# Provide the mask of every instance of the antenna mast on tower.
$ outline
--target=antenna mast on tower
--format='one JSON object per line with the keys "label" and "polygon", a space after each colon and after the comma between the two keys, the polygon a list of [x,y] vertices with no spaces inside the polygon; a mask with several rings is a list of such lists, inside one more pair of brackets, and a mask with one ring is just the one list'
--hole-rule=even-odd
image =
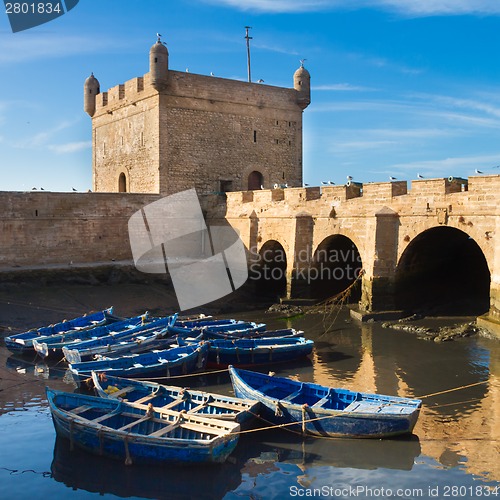
{"label": "antenna mast on tower", "polygon": [[245,26],[246,31],[245,40],[246,38],[247,54],[247,60],[248,78],[248,82],[251,82],[251,74],[250,55],[250,41],[253,37],[249,37],[249,29],[253,28],[249,26]]}

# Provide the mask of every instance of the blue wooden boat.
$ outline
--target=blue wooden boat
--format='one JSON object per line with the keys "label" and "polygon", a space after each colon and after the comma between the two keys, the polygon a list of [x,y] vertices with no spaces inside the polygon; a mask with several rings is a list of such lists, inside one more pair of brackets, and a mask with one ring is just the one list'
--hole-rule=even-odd
{"label": "blue wooden boat", "polygon": [[241,332],[242,335],[254,332],[264,331],[266,328],[266,324],[260,323],[231,320],[214,320],[212,321],[207,321],[202,326],[201,322],[195,322],[200,324],[193,326],[180,326],[175,324],[168,330],[173,334],[197,334],[203,332],[212,333],[224,333],[237,335],[237,332]]}
{"label": "blue wooden boat", "polygon": [[411,433],[416,423],[421,406],[421,400],[365,393],[327,387],[312,383],[307,383],[235,368],[230,365],[229,372],[236,396],[248,399],[255,399],[261,403],[261,415],[263,419],[274,425],[284,424],[289,429],[318,436],[357,438],[385,438]]}
{"label": "blue wooden boat", "polygon": [[92,378],[95,390],[100,397],[122,399],[135,406],[146,409],[148,404],[152,404],[156,408],[174,410],[216,419],[234,421],[238,423],[243,427],[247,427],[254,419],[258,413],[259,403],[255,401],[178,387],[164,385],[156,383],[116,377],[103,373],[92,372]]}
{"label": "blue wooden boat", "polygon": [[175,315],[167,317],[156,319],[143,325],[140,325],[130,329],[128,328],[102,337],[79,341],[74,341],[57,347],[62,349],[62,353],[65,359],[69,363],[74,363],[92,359],[95,355],[113,355],[136,352],[141,352],[149,349],[153,349],[164,336],[168,334],[168,326],[172,324],[175,320]]}
{"label": "blue wooden boat", "polygon": [[36,339],[33,340],[33,347],[36,353],[43,358],[49,357],[54,358],[61,358],[63,354],[62,348],[71,345],[76,345],[81,342],[88,340],[93,340],[108,336],[113,333],[120,333],[125,334],[139,327],[150,324],[151,322],[156,321],[161,318],[150,318],[147,312],[141,315],[126,319],[107,325],[103,325],[81,331],[79,330],[73,330],[46,338]]}
{"label": "blue wooden boat", "polygon": [[217,339],[232,339],[230,340],[241,338],[263,338],[286,337],[303,337],[305,333],[301,330],[296,330],[292,328],[286,329],[257,331],[253,330],[240,330],[225,332],[208,331],[204,330],[202,335],[204,340]]}
{"label": "blue wooden boat", "polygon": [[84,449],[94,454],[122,460],[127,464],[185,464],[218,463],[224,462],[237,445],[240,427],[237,423],[214,420],[179,412],[149,408],[145,410],[118,400],[58,391],[47,388],[46,393],[54,425],[57,435],[70,441],[71,445]]}
{"label": "blue wooden boat", "polygon": [[5,337],[5,343],[7,348],[13,352],[18,354],[33,351],[33,340],[36,339],[40,340],[69,331],[80,331],[102,325],[113,323],[122,319],[113,315],[113,307],[97,312],[88,314],[69,320],[65,320],[55,324],[34,329],[21,333]]}
{"label": "blue wooden boat", "polygon": [[[241,367],[292,361],[309,355],[312,351],[314,344],[313,340],[308,340],[302,337],[278,337],[274,338],[266,338],[250,339],[242,338],[230,340],[218,339],[212,339],[205,342],[209,345],[207,366],[217,368],[227,367],[229,365],[233,365]],[[184,345],[189,344],[189,340],[179,339],[179,344]]]}
{"label": "blue wooden boat", "polygon": [[132,378],[141,377],[168,377],[188,374],[205,368],[208,354],[208,344],[195,344],[190,346],[176,347],[163,350],[154,350],[150,352],[139,354],[124,355],[116,358],[101,357],[97,360],[69,364],[69,369],[73,375],[90,377],[92,371],[105,372],[113,375]]}

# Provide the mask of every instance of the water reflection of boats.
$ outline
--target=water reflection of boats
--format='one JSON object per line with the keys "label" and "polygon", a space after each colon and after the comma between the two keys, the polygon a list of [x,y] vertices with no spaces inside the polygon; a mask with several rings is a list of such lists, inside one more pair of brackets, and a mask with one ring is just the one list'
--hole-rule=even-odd
{"label": "water reflection of boats", "polygon": [[420,455],[421,449],[418,437],[414,435],[404,438],[385,440],[366,440],[311,438],[303,440],[301,436],[282,432],[264,431],[260,437],[262,441],[260,454],[249,461],[243,472],[249,472],[246,468],[255,469],[254,465],[258,463],[272,465],[277,462],[286,462],[296,464],[302,469],[320,466],[330,466],[338,468],[348,468],[373,470],[378,468],[404,470],[411,470],[416,457]]}
{"label": "water reflection of boats", "polygon": [[134,496],[144,498],[183,500],[199,499],[214,500],[223,498],[226,493],[237,488],[241,482],[240,465],[233,463],[227,463],[194,468],[190,467],[126,466],[120,461],[109,460],[104,457],[94,456],[89,461],[89,454],[77,449],[70,451],[70,444],[68,440],[56,438],[54,450],[54,456],[51,466],[52,477],[72,489],[80,489],[101,494],[111,493],[120,497],[127,497]]}
{"label": "water reflection of boats", "polygon": [[6,368],[22,375],[31,375],[43,379],[54,379],[63,377],[65,369],[62,369],[51,366],[45,362],[37,360],[30,360],[17,355],[11,355],[6,360]]}

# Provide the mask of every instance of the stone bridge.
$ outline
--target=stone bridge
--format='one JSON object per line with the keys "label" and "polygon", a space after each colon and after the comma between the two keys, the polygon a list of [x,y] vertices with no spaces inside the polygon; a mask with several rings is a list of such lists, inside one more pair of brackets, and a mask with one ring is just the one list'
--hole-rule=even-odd
{"label": "stone bridge", "polygon": [[420,304],[428,309],[431,305],[454,305],[462,312],[482,313],[489,310],[490,320],[500,320],[500,247],[498,243],[500,214],[497,201],[500,190],[500,175],[484,175],[465,179],[443,178],[412,181],[410,190],[405,181],[317,187],[278,189],[227,193],[225,220],[237,230],[250,253],[251,265],[257,273],[267,266],[268,284],[282,282],[281,294],[290,297],[304,292],[313,280],[323,286],[317,290],[325,296],[339,292],[355,279],[359,270],[363,270],[359,295],[361,310],[368,311],[413,309]]}

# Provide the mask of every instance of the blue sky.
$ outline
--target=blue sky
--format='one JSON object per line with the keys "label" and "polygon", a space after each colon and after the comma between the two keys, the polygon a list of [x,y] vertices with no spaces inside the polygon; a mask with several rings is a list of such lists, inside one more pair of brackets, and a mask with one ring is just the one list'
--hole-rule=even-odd
{"label": "blue sky", "polygon": [[312,78],[312,103],[304,113],[304,182],[315,186],[326,180],[344,184],[347,174],[362,182],[387,181],[390,174],[400,179],[414,180],[418,172],[426,177],[473,176],[476,168],[487,173],[500,173],[500,116],[500,2],[496,0],[106,0],[82,0],[73,10],[56,20],[33,29],[13,34],[5,14],[0,12],[0,190],[30,190],[34,187],[55,191],[88,190],[91,186],[91,123],[83,108],[83,81],[93,70],[103,90],[148,72],[148,51],[159,31],[170,50],[170,68],[234,79],[246,80],[245,25],[252,26],[252,79],[263,79],[265,84],[293,87],[293,74],[303,58]]}

